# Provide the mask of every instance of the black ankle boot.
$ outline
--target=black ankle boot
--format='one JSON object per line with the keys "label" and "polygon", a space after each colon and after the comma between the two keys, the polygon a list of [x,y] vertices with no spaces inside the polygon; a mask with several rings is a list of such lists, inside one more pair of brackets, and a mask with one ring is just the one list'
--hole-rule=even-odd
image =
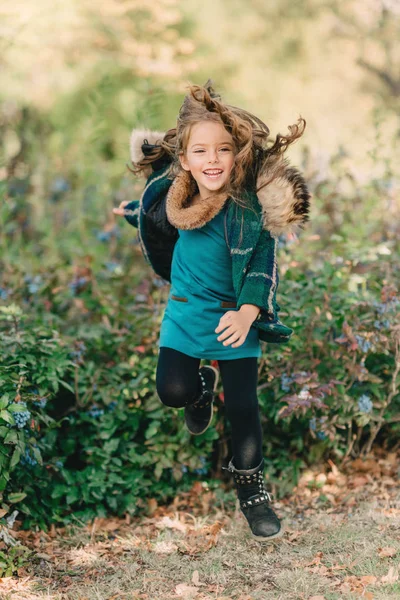
{"label": "black ankle boot", "polygon": [[221,467],[233,474],[241,510],[249,523],[252,537],[260,541],[268,541],[282,535],[282,531],[281,524],[277,516],[270,506],[271,498],[269,494],[264,487],[264,479],[263,475],[264,459],[261,462],[257,467],[247,470],[239,470],[234,467],[232,460],[230,460],[228,467]]}
{"label": "black ankle boot", "polygon": [[213,407],[214,393],[218,384],[219,374],[216,368],[209,366],[202,366],[199,370],[202,391],[201,395],[196,402],[185,407],[185,421],[187,428],[192,435],[199,435],[205,432],[211,423],[213,415]]}

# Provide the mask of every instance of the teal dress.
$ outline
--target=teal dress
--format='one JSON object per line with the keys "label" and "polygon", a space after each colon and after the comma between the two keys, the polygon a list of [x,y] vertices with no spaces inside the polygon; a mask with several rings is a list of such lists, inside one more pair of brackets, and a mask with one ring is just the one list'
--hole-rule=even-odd
{"label": "teal dress", "polygon": [[232,262],[224,233],[224,220],[227,202],[221,211],[201,228],[189,230],[178,230],[179,237],[174,248],[171,269],[171,287],[160,330],[159,347],[169,347],[193,357],[212,360],[251,357],[261,357],[261,349],[257,328],[251,327],[244,343],[240,347],[225,346],[217,339],[223,332],[215,333],[221,317],[228,311],[237,310],[232,278]]}

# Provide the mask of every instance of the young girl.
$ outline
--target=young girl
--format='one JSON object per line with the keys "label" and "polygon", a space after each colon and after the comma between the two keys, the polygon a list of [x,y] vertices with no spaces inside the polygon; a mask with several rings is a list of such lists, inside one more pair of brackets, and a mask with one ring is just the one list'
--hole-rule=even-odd
{"label": "young girl", "polygon": [[184,407],[186,427],[194,435],[201,435],[209,426],[213,416],[213,401],[218,381],[218,370],[210,365],[199,368],[201,359],[217,360],[222,379],[226,412],[231,425],[233,455],[226,469],[233,474],[241,509],[249,524],[253,536],[258,540],[269,540],[281,534],[281,523],[269,504],[271,499],[264,487],[262,437],[257,394],[258,359],[261,355],[260,340],[275,343],[287,343],[293,331],[279,320],[276,295],[279,279],[276,258],[278,236],[303,227],[308,218],[310,196],[303,178],[282,156],[287,147],[303,134],[306,122],[300,118],[299,125],[290,126],[290,136],[277,135],[275,143],[268,145],[269,129],[262,121],[244,110],[223,103],[208,80],[204,87],[192,85],[178,115],[177,126],[166,133],[133,130],[131,141],[131,155],[135,173],[144,173],[148,180],[140,201],[124,202],[114,212],[136,227],[144,256],[157,274],[172,284],[161,327],[156,382],[157,392],[163,404],[175,408]]}

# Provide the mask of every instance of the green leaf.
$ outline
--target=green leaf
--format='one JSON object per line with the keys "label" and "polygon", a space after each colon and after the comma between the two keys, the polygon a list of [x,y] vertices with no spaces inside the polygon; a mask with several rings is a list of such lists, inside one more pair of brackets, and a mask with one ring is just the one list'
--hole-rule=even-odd
{"label": "green leaf", "polygon": [[14,451],[10,462],[10,466],[9,467],[10,471],[19,463],[21,455],[21,450],[17,447]]}
{"label": "green leaf", "polygon": [[15,425],[15,422],[11,414],[11,413],[6,410],[2,410],[1,412],[0,410],[0,419],[2,419],[8,423],[12,425]]}
{"label": "green leaf", "polygon": [[26,498],[27,494],[23,492],[19,492],[21,493],[12,493],[8,495],[8,500],[9,502],[14,504],[21,501],[25,498]]}
{"label": "green leaf", "polygon": [[18,437],[18,432],[14,429],[10,430],[9,430],[7,435],[5,436],[4,440],[4,444],[16,444],[18,441],[19,435]]}
{"label": "green leaf", "polygon": [[8,408],[9,412],[25,412],[27,409],[27,407],[22,404],[18,403],[11,403]]}
{"label": "green leaf", "polygon": [[0,410],[2,410],[6,408],[8,406],[9,402],[9,396],[8,394],[4,394],[0,399]]}
{"label": "green leaf", "polygon": [[75,390],[66,382],[62,380],[59,380],[59,383],[64,387],[70,391],[75,394]]}
{"label": "green leaf", "polygon": [[4,426],[0,426],[0,438],[4,438],[10,430],[8,427]]}
{"label": "green leaf", "polygon": [[41,453],[39,449],[35,447],[33,447],[31,448],[34,456],[38,462],[41,466],[43,465],[43,461]]}

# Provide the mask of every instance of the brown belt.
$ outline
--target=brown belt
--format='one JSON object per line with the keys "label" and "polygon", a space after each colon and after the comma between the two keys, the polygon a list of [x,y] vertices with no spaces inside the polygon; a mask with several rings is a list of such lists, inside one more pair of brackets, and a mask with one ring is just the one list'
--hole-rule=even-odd
{"label": "brown belt", "polygon": [[[236,302],[225,301],[221,301],[219,305],[223,308],[236,308],[237,304]],[[188,298],[184,297],[179,297],[172,294],[171,299],[176,301],[183,302],[188,302]]]}

